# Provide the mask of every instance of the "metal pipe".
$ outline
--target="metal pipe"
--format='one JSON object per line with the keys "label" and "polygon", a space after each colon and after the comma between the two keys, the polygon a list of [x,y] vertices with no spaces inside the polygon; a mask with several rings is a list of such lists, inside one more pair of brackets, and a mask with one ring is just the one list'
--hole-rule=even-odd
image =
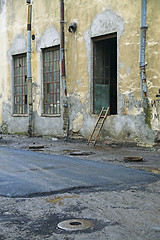
{"label": "metal pipe", "polygon": [[32,10],[32,5],[30,4],[28,4],[28,8],[27,25],[27,72],[28,88],[28,101],[29,113],[28,130],[29,135],[32,136],[33,134],[33,125],[32,121],[33,109],[32,92],[32,81],[31,64],[31,26]]}
{"label": "metal pipe", "polygon": [[65,76],[66,75],[65,70],[65,52],[64,45],[65,47],[64,32],[64,1],[62,0],[60,0],[60,32],[61,36],[60,38],[61,42],[60,46],[60,50],[61,66],[61,76]]}
{"label": "metal pipe", "polygon": [[63,128],[65,137],[68,137],[69,133],[69,123],[68,106],[67,93],[66,82],[66,78],[65,61],[65,43],[64,26],[64,0],[60,0],[60,72],[62,85],[63,97]]}
{"label": "metal pipe", "polygon": [[144,99],[144,97],[147,97],[147,86],[146,81],[145,60],[145,54],[146,36],[146,31],[147,29],[146,20],[147,4],[147,0],[141,0],[141,18],[140,35],[140,58],[139,63],[141,79],[141,91],[142,99]]}

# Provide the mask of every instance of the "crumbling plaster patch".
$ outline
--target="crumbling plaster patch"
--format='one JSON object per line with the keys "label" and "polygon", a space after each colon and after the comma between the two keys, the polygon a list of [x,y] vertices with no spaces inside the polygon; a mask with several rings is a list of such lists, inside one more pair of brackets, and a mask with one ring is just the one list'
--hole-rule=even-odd
{"label": "crumbling plaster patch", "polygon": [[10,68],[10,81],[11,85],[10,83],[11,91],[11,96],[13,96],[13,78],[14,74],[13,69],[13,56],[19,54],[26,53],[27,49],[26,37],[22,34],[17,34],[10,45],[10,46],[7,52],[7,56]]}
{"label": "crumbling plaster patch", "polygon": [[47,28],[43,34],[39,39],[37,39],[36,45],[36,49],[39,53],[41,50],[41,49],[50,47],[55,46],[60,44],[60,39],[59,32],[53,27],[49,27],[51,28]]}
{"label": "crumbling plaster patch", "polygon": [[145,120],[145,118],[144,114],[139,114],[141,115],[129,116],[131,115],[120,116],[120,115],[115,118],[112,116],[109,118],[108,119],[104,124],[103,136],[109,136],[116,141],[122,141],[120,142],[129,141],[133,141],[142,143],[145,142],[149,142],[153,143],[154,141],[155,136],[152,130],[148,128],[146,124],[144,124]]}
{"label": "crumbling plaster patch", "polygon": [[5,129],[4,131],[7,133],[22,132],[27,132],[28,120],[28,118],[24,117],[13,117],[11,113],[11,105],[6,103],[7,102],[3,102],[2,109],[2,127],[1,125],[2,130]]}
{"label": "crumbling plaster patch", "polygon": [[86,123],[84,119],[89,110],[89,102],[87,101],[82,102],[80,96],[74,93],[70,93],[68,96],[69,113],[70,123],[70,131],[76,132],[80,132],[84,137],[83,131],[85,131],[86,125]]}
{"label": "crumbling plaster patch", "polygon": [[157,98],[156,100],[152,100],[151,97],[149,100],[151,108],[150,117],[151,115],[151,119],[152,129],[154,130],[158,130],[159,132],[160,128],[160,99]]}
{"label": "crumbling plaster patch", "polygon": [[107,10],[97,15],[93,21],[91,26],[90,29],[90,33],[91,37],[96,37],[96,36],[108,34],[113,32],[117,32],[117,37],[119,38],[122,34],[124,30],[124,20],[115,12],[111,10]]}
{"label": "crumbling plaster patch", "polygon": [[75,118],[72,122],[73,128],[72,126],[72,131],[75,132],[79,132],[82,126],[83,122],[83,114],[79,112],[78,112],[75,117]]}
{"label": "crumbling plaster patch", "polygon": [[17,34],[11,43],[7,52],[7,57],[9,65],[8,72],[9,70],[9,75],[8,73],[9,78],[8,80],[10,84],[9,87],[7,84],[7,90],[8,94],[6,97],[6,101],[3,102],[2,107],[2,120],[3,124],[6,123],[7,123],[7,131],[10,132],[27,132],[27,125],[28,118],[24,117],[13,117],[13,79],[14,75],[13,66],[13,55],[22,54],[20,53],[25,53],[27,49],[26,43],[26,39],[24,35],[20,33],[21,34]]}
{"label": "crumbling plaster patch", "polygon": [[5,0],[0,0],[0,14],[1,14],[4,8],[5,2]]}
{"label": "crumbling plaster patch", "polygon": [[33,116],[34,130],[34,134],[37,135],[50,135],[58,137],[62,137],[63,135],[63,122],[62,118],[57,116],[51,117],[39,117],[39,113],[38,115],[37,111],[34,111]]}
{"label": "crumbling plaster patch", "polygon": [[22,34],[20,33],[16,35],[11,44],[8,51],[7,50],[7,54],[9,62],[13,61],[12,60],[12,56],[14,55],[23,53],[27,51],[27,46],[26,37]]}

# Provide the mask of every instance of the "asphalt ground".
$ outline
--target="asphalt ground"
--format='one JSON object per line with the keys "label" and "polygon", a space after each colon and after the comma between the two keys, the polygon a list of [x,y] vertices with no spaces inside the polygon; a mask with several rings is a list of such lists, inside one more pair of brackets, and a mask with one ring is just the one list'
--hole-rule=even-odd
{"label": "asphalt ground", "polygon": [[[29,137],[25,135],[17,135],[19,134],[11,135],[7,135],[1,134],[0,145],[1,147],[5,147],[17,149],[20,149],[37,152],[51,154],[61,155],[97,161],[109,163],[128,167],[141,169],[155,173],[160,173],[160,143],[153,146],[147,147],[140,147],[136,146],[131,143],[116,144],[111,142],[105,143],[101,141],[97,142],[96,147],[91,144],[87,145],[87,140],[81,139],[63,139],[51,137]],[[124,158],[128,156],[134,156],[143,158],[143,161],[124,161]]]}
{"label": "asphalt ground", "polygon": [[134,169],[102,162],[98,161],[93,161],[85,159],[79,159],[62,155],[54,155],[23,150],[0,147],[0,195],[10,197],[28,197],[54,193],[72,191],[77,189],[82,191],[85,190],[95,191],[96,189],[101,190],[107,189],[108,190],[121,189],[135,185],[151,183],[160,180],[160,175],[156,175],[142,170]]}
{"label": "asphalt ground", "polygon": [[[158,145],[143,148],[135,146],[98,142],[96,146],[91,145],[87,145],[85,140],[81,139],[58,139],[50,137],[31,137],[20,135],[1,135],[0,144],[1,163],[0,188],[5,191],[5,196],[0,196],[0,240],[87,240],[160,240],[160,203],[159,199],[160,189],[159,172],[160,154]],[[90,220],[94,226],[86,230],[78,231],[71,231],[59,229],[58,224],[63,220],[81,219]],[[69,187],[62,190],[53,187],[51,183],[54,182],[51,176],[60,176],[63,180],[62,186],[70,183]],[[137,162],[123,161],[126,156],[134,156],[143,157],[143,161]],[[97,178],[94,173],[98,174],[99,186],[94,179]],[[80,173],[84,174],[84,178],[78,179]],[[69,173],[70,169],[73,170],[73,179]],[[91,179],[87,171],[88,166],[91,173]],[[75,169],[81,169],[76,176]],[[76,183],[76,188],[70,185]],[[16,192],[21,189],[18,196]],[[87,185],[83,186],[86,181]],[[100,176],[99,172],[103,172]],[[28,189],[32,189],[28,193]],[[65,164],[67,161],[69,165]]]}

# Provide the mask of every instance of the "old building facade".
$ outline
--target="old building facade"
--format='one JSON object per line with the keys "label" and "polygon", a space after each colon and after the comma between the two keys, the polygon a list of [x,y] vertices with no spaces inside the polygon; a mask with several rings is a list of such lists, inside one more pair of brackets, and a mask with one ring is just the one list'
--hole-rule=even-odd
{"label": "old building facade", "polygon": [[[122,1],[114,0],[79,0],[75,1],[69,0],[64,0],[64,19],[65,67],[66,71],[64,83],[61,74],[61,66],[60,62],[62,52],[60,22],[60,0],[31,0],[32,16],[31,41],[32,49],[31,60],[32,82],[32,126],[34,135],[50,135],[60,137],[67,135],[72,136],[81,135],[84,139],[89,137],[97,119],[97,115],[103,106],[110,107],[109,116],[105,122],[101,136],[102,140],[125,141],[130,141],[140,143],[153,143],[160,130],[160,109],[159,105],[160,97],[160,69],[159,65],[160,55],[160,45],[159,41],[160,31],[159,26],[160,18],[159,14],[160,8],[160,1],[126,0]],[[21,132],[28,132],[29,110],[28,101],[27,68],[27,5],[25,0],[0,0],[0,20],[1,24],[0,35],[1,42],[0,73],[0,123],[2,131],[10,133]],[[146,81],[145,90],[142,88],[140,69],[140,53],[141,35],[144,28],[146,33],[145,44],[145,73]],[[142,16],[142,6],[145,1],[146,5],[146,26],[141,26]],[[64,92],[67,102],[65,107],[64,100]],[[142,99],[143,89],[146,96]],[[64,112],[67,108],[66,117]]]}

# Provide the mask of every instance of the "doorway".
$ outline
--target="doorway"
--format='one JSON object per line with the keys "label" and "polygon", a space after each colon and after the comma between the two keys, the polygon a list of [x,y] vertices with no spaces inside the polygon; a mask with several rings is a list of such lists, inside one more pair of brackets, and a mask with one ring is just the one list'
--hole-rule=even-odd
{"label": "doorway", "polygon": [[117,114],[117,35],[116,33],[114,34],[110,34],[105,36],[99,37],[93,39],[93,111],[95,114],[99,114],[103,106],[107,110],[107,107],[111,107],[110,108],[109,114],[112,115]]}

